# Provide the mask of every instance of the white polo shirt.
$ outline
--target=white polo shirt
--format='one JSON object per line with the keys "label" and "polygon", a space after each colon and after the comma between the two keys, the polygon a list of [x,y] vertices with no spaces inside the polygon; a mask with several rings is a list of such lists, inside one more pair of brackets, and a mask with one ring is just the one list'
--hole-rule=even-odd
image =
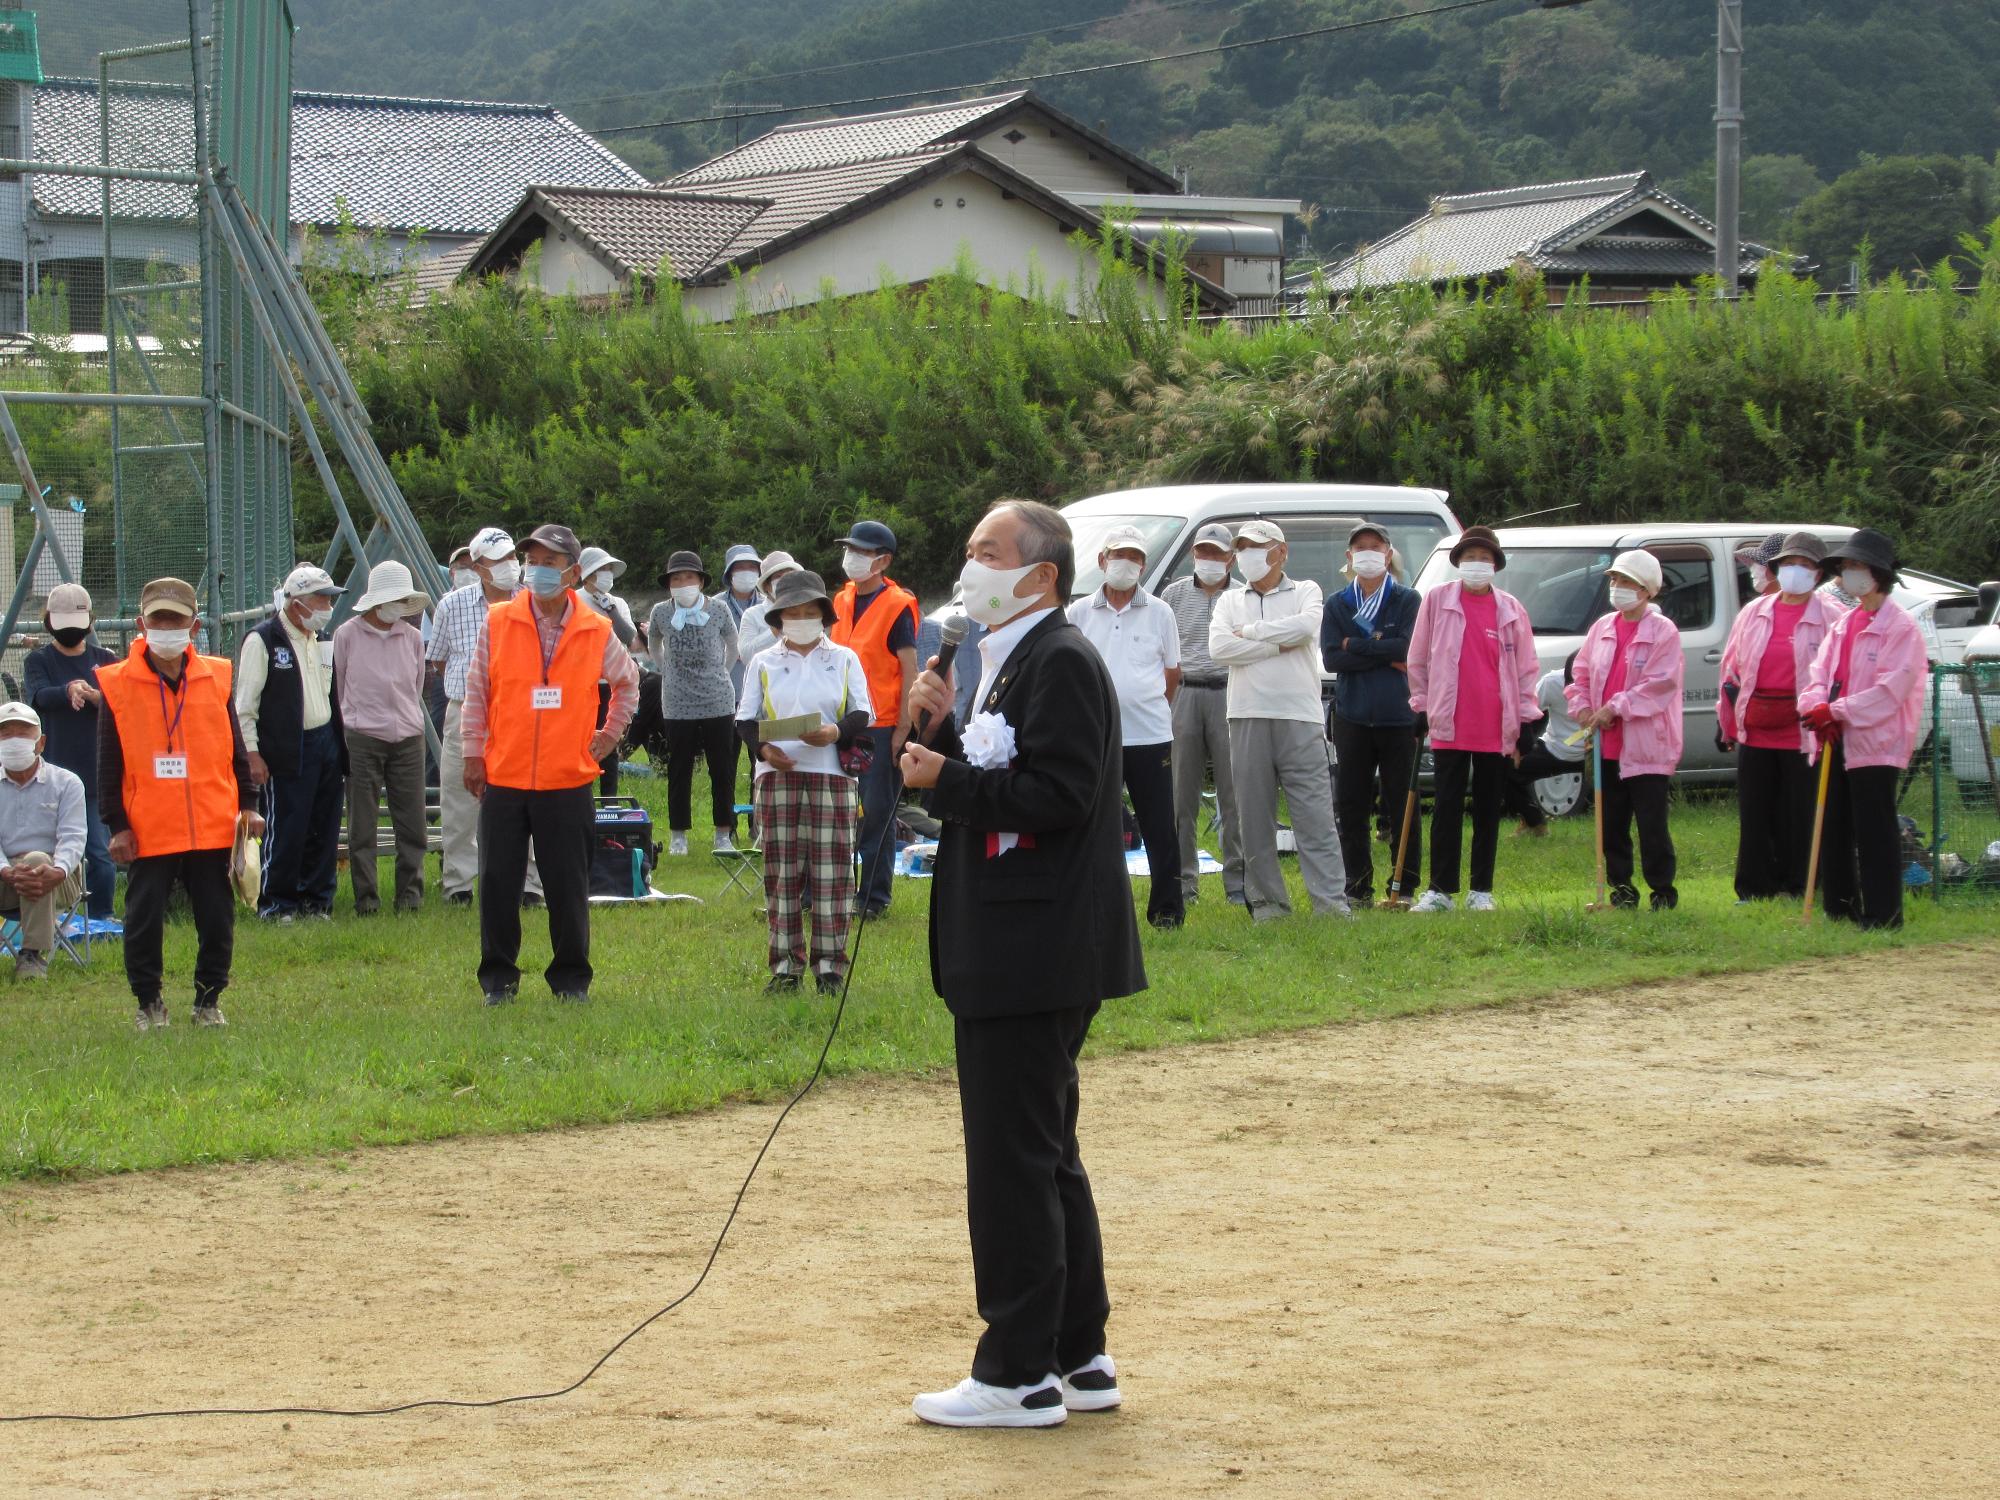
{"label": "white polo shirt", "polygon": [[1173,739],[1171,708],[1166,695],[1166,671],[1180,666],[1179,626],[1172,608],[1139,588],[1122,610],[1112,607],[1102,587],[1091,596],[1071,603],[1067,617],[1088,638],[1105,661],[1118,694],[1124,746],[1163,744]]}
{"label": "white polo shirt", "polygon": [[[818,712],[828,724],[837,724],[848,711],[872,709],[867,677],[857,654],[824,638],[811,650],[801,654],[782,641],[757,654],[747,665],[737,713],[737,719],[785,718]],[[776,746],[793,760],[797,771],[841,775],[837,745],[813,746],[800,741],[778,741]],[[764,776],[774,769],[759,757],[753,761],[753,776]]]}

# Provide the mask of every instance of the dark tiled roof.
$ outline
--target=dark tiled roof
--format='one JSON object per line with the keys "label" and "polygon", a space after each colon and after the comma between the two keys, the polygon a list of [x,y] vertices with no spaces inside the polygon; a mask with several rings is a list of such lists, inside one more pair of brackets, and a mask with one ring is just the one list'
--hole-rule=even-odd
{"label": "dark tiled roof", "polygon": [[[485,234],[498,225],[532,183],[558,181],[585,186],[643,186],[644,177],[551,106],[362,96],[299,91],[293,98],[291,212],[294,223],[336,223],[340,201],[362,228],[423,229],[446,234]],[[114,161],[187,171],[193,156],[193,119],[188,90],[156,85],[119,85],[113,90]],[[95,81],[57,79],[35,88],[33,155],[45,160],[99,161],[99,97]],[[51,217],[94,217],[100,212],[99,186],[93,179],[36,177],[35,201]],[[190,213],[188,190],[170,186],[118,186],[114,211],[149,217],[181,217]]]}
{"label": "dark tiled roof", "polygon": [[[1328,287],[1339,292],[1360,286],[1467,279],[1501,274],[1518,261],[1542,270],[1576,274],[1691,279],[1714,269],[1714,227],[1696,212],[1654,186],[1648,174],[1641,172],[1611,177],[1438,197],[1427,214],[1325,272]],[[1741,273],[1750,277],[1774,252],[1763,245],[1743,244]],[[1636,215],[1651,215],[1667,233],[1618,233]]]}
{"label": "dark tiled roof", "polygon": [[652,277],[666,261],[679,279],[688,279],[702,272],[769,207],[768,200],[697,195],[658,189],[578,189],[565,186],[535,188],[533,198],[591,242],[630,276]]}
{"label": "dark tiled roof", "polygon": [[464,242],[443,254],[427,258],[414,268],[414,302],[421,305],[450,287],[465,269],[482,245],[482,240],[475,239]]}
{"label": "dark tiled roof", "polygon": [[943,142],[961,139],[969,129],[1027,97],[1022,92],[981,99],[861,116],[781,126],[767,135],[668,179],[674,185],[710,184],[764,176],[789,174],[899,156]]}

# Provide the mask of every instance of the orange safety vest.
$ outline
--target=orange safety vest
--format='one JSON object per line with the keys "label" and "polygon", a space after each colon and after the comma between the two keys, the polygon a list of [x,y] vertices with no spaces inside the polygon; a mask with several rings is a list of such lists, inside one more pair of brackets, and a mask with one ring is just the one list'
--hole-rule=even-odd
{"label": "orange safety vest", "polygon": [[[144,637],[135,640],[127,659],[98,669],[98,685],[114,719],[123,759],[122,798],[139,858],[231,848],[240,807],[230,715],[232,667],[228,660],[187,652],[180,694],[174,693],[154,669]],[[161,777],[159,757],[175,757],[185,761],[185,777]]]}
{"label": "orange safety vest", "polygon": [[[588,751],[597,728],[598,692],[610,623],[568,591],[569,617],[561,632],[553,658],[545,664],[531,596],[525,591],[488,611],[487,735],[486,774],[489,784],[511,789],[537,791],[571,789],[595,781],[602,771]],[[547,706],[535,706],[547,693]]]}
{"label": "orange safety vest", "polygon": [[886,578],[881,592],[856,624],[854,617],[857,596],[856,585],[849,581],[832,600],[836,617],[831,636],[833,643],[851,648],[861,660],[869,685],[876,728],[896,726],[901,708],[902,662],[886,643],[896,621],[906,610],[911,613],[913,629],[918,625],[916,596]]}

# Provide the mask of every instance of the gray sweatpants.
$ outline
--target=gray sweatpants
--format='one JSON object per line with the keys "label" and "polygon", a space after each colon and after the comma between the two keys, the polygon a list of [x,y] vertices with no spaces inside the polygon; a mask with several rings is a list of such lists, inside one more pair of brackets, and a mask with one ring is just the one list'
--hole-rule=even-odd
{"label": "gray sweatpants", "polygon": [[1183,687],[1177,692],[1172,711],[1173,745],[1173,800],[1181,853],[1181,879],[1184,901],[1191,902],[1198,898],[1198,831],[1207,766],[1212,762],[1216,788],[1225,897],[1234,903],[1243,901],[1244,869],[1238,834],[1238,812],[1232,767],[1225,687]]}
{"label": "gray sweatpants", "polygon": [[1346,912],[1345,875],[1333,807],[1327,745],[1321,723],[1259,718],[1229,720],[1232,763],[1241,818],[1240,840],[1244,865],[1245,894],[1253,917],[1263,921],[1292,911],[1276,845],[1278,793],[1282,787],[1287,802],[1302,876],[1315,912]]}

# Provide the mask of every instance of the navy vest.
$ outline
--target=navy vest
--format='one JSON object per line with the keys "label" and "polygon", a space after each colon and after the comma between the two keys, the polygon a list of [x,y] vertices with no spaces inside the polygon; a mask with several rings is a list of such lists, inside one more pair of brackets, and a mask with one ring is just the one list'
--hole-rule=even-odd
{"label": "navy vest", "polygon": [[[264,640],[269,670],[257,713],[258,748],[274,777],[296,776],[301,766],[304,729],[302,665],[282,614],[258,625],[252,633]],[[337,703],[333,703],[333,726],[338,730],[339,717]]]}

